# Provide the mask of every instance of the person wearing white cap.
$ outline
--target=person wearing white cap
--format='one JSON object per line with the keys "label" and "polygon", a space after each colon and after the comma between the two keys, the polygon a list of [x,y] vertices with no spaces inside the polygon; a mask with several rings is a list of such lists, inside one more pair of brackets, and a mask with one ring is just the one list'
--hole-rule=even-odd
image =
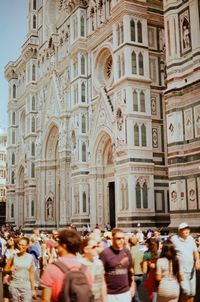
{"label": "person wearing white cap", "polygon": [[179,225],[178,230],[178,235],[174,235],[171,239],[171,240],[175,246],[180,263],[180,268],[183,275],[183,281],[181,281],[181,294],[180,301],[183,302],[192,302],[194,301],[194,297],[196,293],[196,271],[199,267],[199,255],[197,249],[197,247],[193,238],[190,234],[190,230],[189,225],[185,222],[184,222]]}

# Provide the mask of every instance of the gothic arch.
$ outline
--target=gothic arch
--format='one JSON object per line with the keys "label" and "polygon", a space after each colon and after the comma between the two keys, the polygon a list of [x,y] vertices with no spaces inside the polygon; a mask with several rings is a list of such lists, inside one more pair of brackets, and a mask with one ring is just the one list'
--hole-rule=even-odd
{"label": "gothic arch", "polygon": [[25,167],[23,161],[21,161],[18,167],[16,178],[16,187],[22,189],[23,189],[24,185],[24,179],[25,171]]}
{"label": "gothic arch", "polygon": [[55,159],[56,157],[56,152],[58,143],[59,133],[58,127],[56,125],[52,125],[52,126],[49,131],[48,137],[45,146],[45,158],[46,160],[51,159]]}
{"label": "gothic arch", "polygon": [[111,164],[113,160],[113,158],[111,158],[112,154],[110,154],[110,150],[112,153],[113,140],[111,134],[106,131],[101,130],[98,134],[95,141],[94,147],[92,153],[92,160],[94,164],[99,165],[106,165],[110,163]]}
{"label": "gothic arch", "polygon": [[[45,133],[42,141],[44,142],[42,148],[42,157],[45,159],[47,159],[47,149],[50,145],[50,136],[52,142],[54,141],[53,145],[50,147],[54,147],[53,148],[56,153],[56,147],[58,142],[59,132],[60,126],[59,128],[59,124],[54,118],[53,120],[51,119],[47,125],[46,129],[47,129]],[[53,138],[52,136],[54,136],[54,140]],[[53,157],[53,154],[52,155]]]}

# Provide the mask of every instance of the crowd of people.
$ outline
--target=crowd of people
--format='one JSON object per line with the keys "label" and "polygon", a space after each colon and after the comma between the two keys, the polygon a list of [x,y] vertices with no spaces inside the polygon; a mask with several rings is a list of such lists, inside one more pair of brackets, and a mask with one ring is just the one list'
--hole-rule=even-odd
{"label": "crowd of people", "polygon": [[[80,233],[72,226],[58,230],[52,230],[51,235],[34,227],[31,235],[24,235],[22,231],[3,227],[0,236],[0,264],[2,268],[3,296],[4,302],[31,302],[35,299],[45,302],[77,301],[92,302],[187,302],[200,301],[199,284],[199,272],[200,234],[196,234],[195,238],[190,233],[190,226],[186,223],[180,223],[177,234],[169,234],[163,237],[158,230],[149,230],[145,232],[139,228],[133,232],[126,233],[120,229],[112,229],[108,223],[103,231],[96,225],[92,231],[86,224]],[[41,297],[36,296],[41,291]],[[76,299],[72,298],[76,294]]]}

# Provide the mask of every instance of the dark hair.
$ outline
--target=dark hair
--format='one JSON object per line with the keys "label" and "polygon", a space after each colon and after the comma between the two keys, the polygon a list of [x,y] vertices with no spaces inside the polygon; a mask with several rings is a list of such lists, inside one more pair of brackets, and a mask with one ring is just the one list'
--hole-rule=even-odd
{"label": "dark hair", "polygon": [[172,261],[172,269],[174,276],[176,276],[179,281],[180,274],[179,269],[179,262],[177,256],[177,255],[174,244],[168,239],[169,240],[164,241],[161,252],[160,257],[161,258],[166,258],[170,261]]}
{"label": "dark hair", "polygon": [[14,235],[10,234],[7,236],[7,241],[6,246],[8,249],[11,248],[11,245],[7,242],[12,238],[14,242],[14,247],[16,250],[17,246],[16,237]]}
{"label": "dark hair", "polygon": [[149,238],[146,240],[146,244],[148,244],[148,251],[152,252],[151,253],[151,260],[156,262],[156,261],[158,257],[158,251],[159,243],[156,239],[152,238]]}
{"label": "dark hair", "polygon": [[78,233],[77,231],[69,229],[63,229],[59,231],[58,236],[58,241],[60,245],[65,246],[66,246],[66,250],[70,253],[74,254],[74,255],[79,251],[81,244],[81,237]]}
{"label": "dark hair", "polygon": [[112,228],[111,234],[112,232],[112,237],[116,237],[114,236],[118,233],[124,233],[121,229],[115,228],[113,230]]}
{"label": "dark hair", "polygon": [[83,238],[81,242],[80,251],[81,254],[84,254],[84,249],[88,244],[91,239],[90,237],[85,237],[87,238]]}

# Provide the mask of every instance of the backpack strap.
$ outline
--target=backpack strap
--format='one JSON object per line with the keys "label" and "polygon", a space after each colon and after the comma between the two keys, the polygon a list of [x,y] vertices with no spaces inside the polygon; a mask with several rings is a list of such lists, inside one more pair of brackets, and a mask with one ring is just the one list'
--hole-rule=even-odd
{"label": "backpack strap", "polygon": [[70,271],[70,269],[62,262],[58,260],[52,263],[53,264],[59,268],[62,272],[66,274],[66,273]]}
{"label": "backpack strap", "polygon": [[[67,272],[72,271],[73,267],[71,268],[70,268],[65,264],[59,260],[56,261],[52,263],[52,264],[56,265],[62,272],[66,274]],[[87,267],[88,266],[86,266],[82,264],[81,264],[80,268],[76,268],[79,270],[77,271],[82,271],[84,273]]]}

